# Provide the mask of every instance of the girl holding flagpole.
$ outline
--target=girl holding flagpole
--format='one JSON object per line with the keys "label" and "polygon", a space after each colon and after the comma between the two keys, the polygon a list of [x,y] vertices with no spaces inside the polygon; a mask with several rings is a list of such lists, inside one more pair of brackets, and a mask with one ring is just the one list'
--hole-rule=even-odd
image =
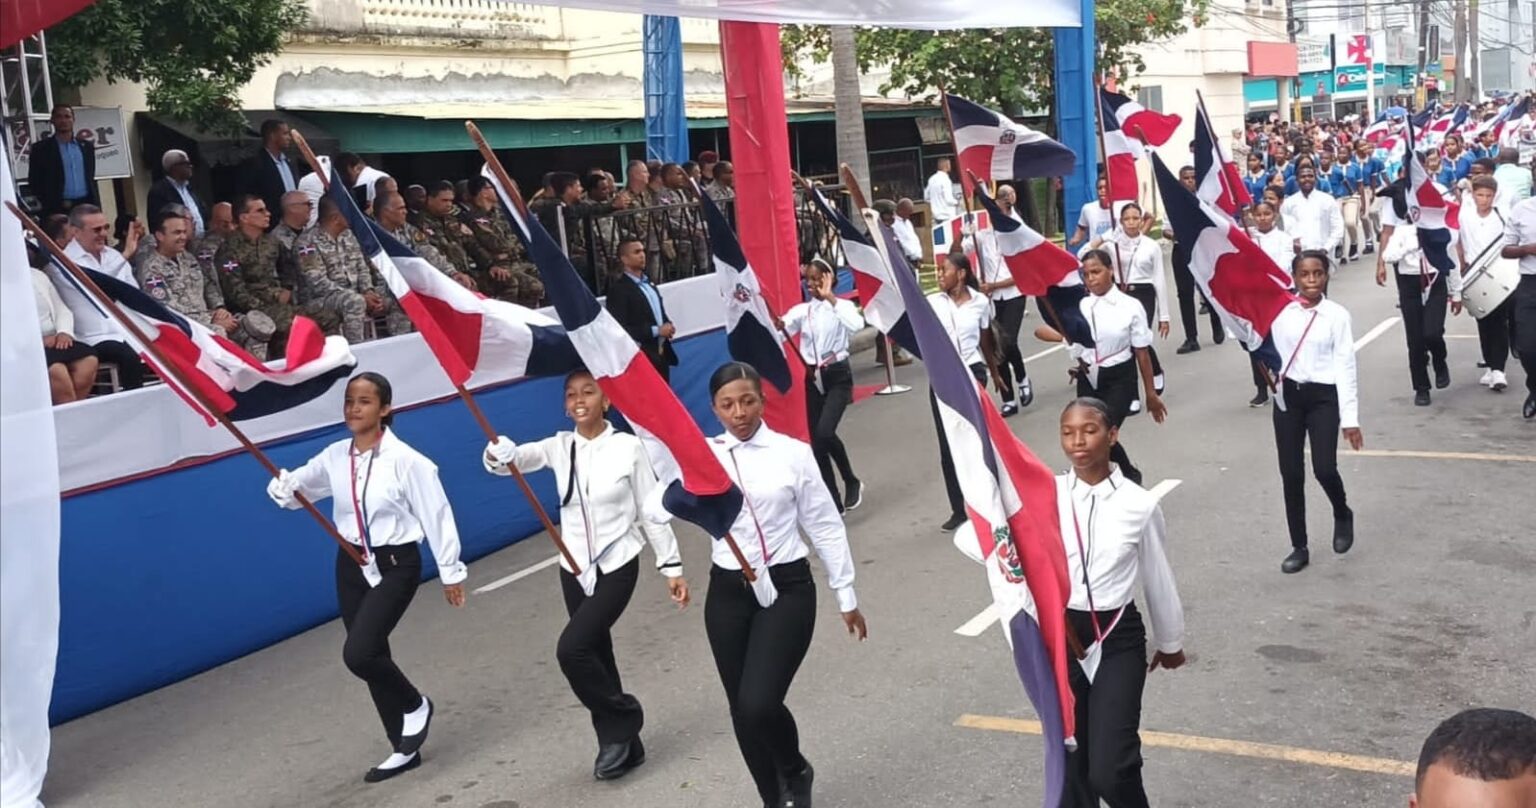
{"label": "girl holding flagpole", "polygon": [[1292,551],[1282,563],[1283,573],[1297,573],[1309,564],[1305,501],[1304,444],[1310,439],[1314,475],[1330,501],[1334,517],[1333,548],[1336,553],[1348,552],[1353,542],[1353,512],[1348,506],[1336,459],[1339,433],[1358,451],[1364,444],[1359,426],[1355,352],[1349,311],[1325,297],[1330,273],[1330,256],[1323,250],[1308,250],[1295,257],[1290,266],[1300,299],[1282,310],[1271,327],[1271,338],[1283,363],[1279,377],[1273,421]]}
{"label": "girl holding flagpole", "polygon": [[[985,383],[989,374],[995,386],[1002,390],[1001,376],[990,358],[997,355],[991,327],[992,313],[991,301],[979,292],[979,285],[967,257],[959,252],[944,256],[938,271],[939,292],[929,295],[928,300],[964,363],[968,366],[978,383]],[[940,449],[942,473],[951,514],[940,528],[946,531],[956,530],[968,520],[963,497],[950,448],[940,418],[937,398],[930,389],[930,401]]]}
{"label": "girl holding flagpole", "polygon": [[[1069,629],[1084,652],[1067,669],[1075,701],[1076,748],[1068,756],[1066,790],[1061,804],[1067,808],[1097,808],[1101,801],[1118,808],[1149,805],[1142,781],[1139,728],[1142,696],[1147,675],[1160,667],[1174,670],[1184,664],[1182,606],[1165,549],[1165,523],[1156,497],[1128,478],[1111,456],[1119,434],[1110,404],[1095,398],[1080,398],[1068,404],[1060,419],[1060,444],[1073,469],[1057,477],[1058,511],[1071,588],[1066,617]],[[1148,635],[1133,596],[1139,585],[1144,592],[1155,644],[1150,666],[1147,659]]]}
{"label": "girl holding flagpole", "polygon": [[593,775],[598,780],[617,779],[644,762],[645,754],[639,735],[645,717],[639,700],[624,691],[614,655],[611,630],[626,609],[638,581],[641,549],[648,540],[656,556],[658,569],[665,576],[672,599],[682,609],[690,602],[690,593],[682,572],[676,537],[668,524],[654,524],[641,518],[645,502],[656,487],[656,478],[640,440],[633,434],[616,431],[606,418],[610,405],[591,373],[580,369],[566,377],[564,407],[575,428],[536,442],[520,445],[503,436],[488,444],[482,458],[487,472],[507,477],[513,466],[525,474],[547,468],[553,470],[561,503],[561,523],[566,536],[586,537],[571,547],[579,553],[584,545],[581,575],[574,575],[562,558],[560,581],[569,619],[557,642],[556,658],[575,695],[589,711],[600,744]]}
{"label": "girl holding flagpole", "polygon": [[[731,531],[756,568],[756,583],[746,584],[736,558],[723,541],[712,542],[712,566],[705,610],[706,632],[727,698],[737,741],[765,808],[810,808],[814,770],[800,750],[798,727],[784,700],[808,649],[815,624],[816,590],[807,558],[812,550],[800,536],[804,533],[820,558],[847,631],[862,641],[868,632],[853,589],[854,566],[844,525],[822,480],[809,447],[764,425],[761,376],[749,365],[733,361],[720,367],[708,381],[714,410],[726,431],[708,443],[745,500]],[[660,510],[658,489],[647,508],[654,518]]]}
{"label": "girl holding flagpole", "polygon": [[[1169,316],[1164,265],[1161,245],[1142,232],[1147,220],[1139,204],[1132,202],[1125,204],[1120,213],[1120,228],[1115,233],[1095,238],[1081,249],[1078,255],[1083,260],[1090,251],[1102,251],[1111,257],[1113,278],[1127,294],[1141,304],[1148,324],[1156,320],[1158,335],[1166,340],[1169,332]],[[1149,343],[1146,347],[1151,363],[1152,386],[1160,396],[1164,388],[1164,372],[1155,350]]]}
{"label": "girl holding flagpole", "polygon": [[[1163,423],[1167,411],[1152,383],[1150,348],[1152,337],[1142,304],[1116,288],[1111,257],[1103,250],[1088,250],[1083,257],[1084,284],[1088,292],[1079,303],[1081,313],[1091,329],[1094,346],[1087,348],[1073,344],[1070,349],[1080,364],[1076,372],[1078,396],[1099,398],[1107,405],[1110,425],[1118,432],[1136,399],[1138,367],[1143,383],[1147,410],[1157,423]],[[1108,450],[1124,477],[1140,484],[1141,473],[1131,462],[1118,438]]]}
{"label": "girl holding flagpole", "polygon": [[433,704],[417,690],[392,659],[388,638],[414,597],[423,572],[419,544],[425,538],[435,556],[446,599],[454,607],[463,607],[466,567],[459,559],[460,547],[456,524],[435,465],[391,432],[392,387],[380,373],[364,372],[352,377],[346,388],[343,414],[352,437],[333,443],[295,472],[283,471],[266,488],[273,502],[286,509],[302,508],[296,494],[315,501],[332,496],[334,523],[344,539],[359,547],[367,563],[363,567],[339,550],[335,566],[338,601],[346,636],[342,656],[349,671],[366,682],[392,748],[391,756],[363,776],[366,783],[387,780],[421,765],[420,749],[428,734]]}

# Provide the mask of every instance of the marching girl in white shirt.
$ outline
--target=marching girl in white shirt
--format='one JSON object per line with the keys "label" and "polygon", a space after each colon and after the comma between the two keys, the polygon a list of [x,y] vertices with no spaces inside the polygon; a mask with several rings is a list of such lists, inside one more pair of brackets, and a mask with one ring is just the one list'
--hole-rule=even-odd
{"label": "marching girl in white shirt", "polygon": [[[1118,431],[1137,397],[1136,385],[1139,366],[1147,409],[1157,423],[1163,423],[1167,411],[1152,383],[1150,348],[1152,337],[1142,305],[1117,288],[1111,268],[1112,260],[1104,250],[1089,250],[1083,260],[1084,283],[1088,292],[1078,305],[1092,332],[1095,347],[1070,346],[1079,364],[1076,374],[1078,396],[1100,398],[1108,407],[1110,423]],[[1131,462],[1121,442],[1117,439],[1109,450],[1114,461],[1127,478],[1139,484],[1142,474]]]}
{"label": "marching girl in white shirt", "polygon": [[656,477],[638,437],[615,430],[605,417],[610,404],[589,372],[581,369],[566,377],[565,410],[576,428],[533,443],[518,445],[502,436],[487,446],[482,459],[489,473],[510,476],[512,465],[525,474],[547,468],[553,470],[561,503],[561,523],[569,549],[580,559],[582,575],[573,575],[562,557],[560,583],[569,619],[557,642],[556,658],[575,695],[590,712],[600,747],[593,770],[597,780],[617,779],[645,761],[645,751],[639,736],[644,720],[643,708],[634,696],[624,691],[614,655],[611,630],[626,609],[638,581],[641,549],[649,541],[674,602],[681,608],[689,603],[690,593],[682,572],[676,537],[668,524],[654,524],[641,518],[645,502],[656,487]]}
{"label": "marching girl in white shirt", "polygon": [[[992,312],[990,300],[979,291],[979,285],[965,254],[953,253],[944,257],[938,269],[939,292],[929,295],[928,300],[961,357],[979,383],[985,382],[989,374],[995,386],[1002,390],[1001,376],[991,357],[997,356],[991,328]],[[930,401],[940,450],[941,468],[951,514],[940,528],[946,531],[956,530],[967,521],[963,496],[940,417],[936,396],[930,391]]]}
{"label": "marching girl in white shirt", "polygon": [[[1147,323],[1156,322],[1158,335],[1166,340],[1169,332],[1169,314],[1162,249],[1159,243],[1142,233],[1147,219],[1137,203],[1129,203],[1121,210],[1120,229],[1111,234],[1093,239],[1079,251],[1078,256],[1081,260],[1092,250],[1102,250],[1111,257],[1113,280],[1127,294],[1142,304]],[[1164,391],[1164,373],[1155,349],[1148,345],[1154,389],[1160,394]]]}
{"label": "marching girl in white shirt", "polygon": [[[839,511],[856,509],[862,502],[863,485],[854,472],[846,448],[837,433],[838,426],[853,397],[853,386],[849,346],[852,335],[864,327],[864,321],[853,301],[838,298],[834,290],[835,270],[820,257],[803,267],[802,274],[811,299],[793,306],[777,325],[789,336],[800,335],[799,353],[810,374],[806,395],[813,452],[822,477]],[[846,492],[839,491],[833,466],[841,473]]]}
{"label": "marching girl in white shirt", "polygon": [[344,420],[353,437],[333,443],[298,470],[284,471],[266,487],[269,495],[277,505],[291,510],[302,507],[295,495],[300,494],[313,501],[333,497],[333,520],[342,537],[356,546],[369,563],[362,567],[338,549],[336,564],[337,596],[346,635],[342,656],[349,671],[366,682],[394,753],[363,776],[366,782],[384,781],[421,765],[419,750],[427,736],[433,704],[417,690],[392,659],[388,638],[416,593],[423,572],[419,544],[425,538],[435,556],[446,599],[454,607],[463,607],[466,567],[459,559],[460,547],[456,524],[434,464],[390,431],[392,388],[385,377],[368,371],[353,377],[345,389]]}
{"label": "marching girl in white shirt", "polygon": [[[1278,226],[1278,207],[1267,199],[1256,203],[1251,209],[1254,227],[1249,233],[1253,241],[1283,270],[1291,265],[1299,248],[1299,241]],[[1269,387],[1258,360],[1250,356],[1250,362],[1256,394],[1249,402],[1249,407],[1261,407],[1269,402]]]}
{"label": "marching girl in white shirt", "polygon": [[[1183,610],[1165,549],[1165,523],[1157,498],[1124,475],[1110,457],[1118,435],[1108,404],[1095,398],[1080,398],[1067,405],[1060,422],[1061,447],[1072,463],[1072,470],[1057,477],[1058,511],[1071,588],[1066,617],[1076,660],[1068,663],[1069,683],[1075,698],[1077,748],[1068,755],[1067,783],[1062,805],[1068,808],[1098,808],[1101,799],[1110,806],[1145,806],[1149,804],[1142,781],[1139,726],[1143,691],[1147,675],[1158,668],[1176,669],[1185,663]],[[1147,658],[1148,635],[1133,596],[1139,583],[1144,592],[1155,643],[1150,667]]]}
{"label": "marching girl in white shirt", "polygon": [[[1406,221],[1386,235],[1376,279],[1378,285],[1386,285],[1387,265],[1393,265],[1408,351],[1411,379],[1415,392],[1414,405],[1427,407],[1431,402],[1429,370],[1433,368],[1435,389],[1442,389],[1451,385],[1444,332],[1447,306],[1454,316],[1461,312],[1462,276],[1458,269],[1440,273],[1428,288],[1427,301],[1424,292],[1424,275],[1436,271],[1428,263],[1421,250],[1416,227]],[[1404,202],[1400,196],[1383,209],[1385,229],[1387,208]]]}
{"label": "marching girl in white shirt", "polygon": [[[705,612],[706,631],[730,708],[736,739],[766,808],[809,808],[814,771],[801,752],[795,719],[783,702],[809,646],[815,622],[816,596],[803,532],[819,555],[847,631],[862,641],[868,632],[852,586],[855,573],[845,527],[820,477],[809,447],[764,425],[761,377],[752,366],[733,361],[717,369],[709,383],[715,413],[727,431],[708,442],[726,471],[741,489],[745,501],[731,532],[743,552],[760,571],[760,584],[746,584],[737,561],[723,540],[712,542],[712,566]],[[660,491],[652,496],[649,512],[656,515]]]}
{"label": "marching girl in white shirt", "polygon": [[1345,554],[1353,544],[1353,511],[1348,507],[1343,482],[1337,467],[1337,451],[1340,432],[1355,451],[1364,445],[1359,423],[1355,352],[1349,311],[1325,297],[1330,273],[1330,256],[1323,250],[1306,250],[1291,262],[1293,278],[1301,299],[1282,310],[1271,327],[1271,337],[1282,363],[1273,422],[1292,551],[1282,563],[1282,572],[1297,573],[1309,564],[1305,500],[1304,444],[1310,440],[1313,473],[1331,503],[1334,522],[1333,550]]}

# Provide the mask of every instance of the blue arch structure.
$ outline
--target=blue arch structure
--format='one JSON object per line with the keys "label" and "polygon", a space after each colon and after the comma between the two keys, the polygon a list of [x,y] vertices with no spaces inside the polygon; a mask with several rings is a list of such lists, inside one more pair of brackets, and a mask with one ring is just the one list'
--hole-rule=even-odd
{"label": "blue arch structure", "polygon": [[643,20],[644,89],[647,159],[681,163],[689,159],[689,143],[685,104],[682,43],[679,18],[666,16],[646,15]]}
{"label": "blue arch structure", "polygon": [[1077,28],[1053,28],[1058,139],[1078,156],[1076,168],[1072,175],[1063,178],[1065,198],[1065,232],[1070,235],[1077,210],[1094,199],[1099,156],[1096,119],[1094,74],[1097,51],[1096,23],[1094,13],[1094,0],[1081,0],[1082,25]]}

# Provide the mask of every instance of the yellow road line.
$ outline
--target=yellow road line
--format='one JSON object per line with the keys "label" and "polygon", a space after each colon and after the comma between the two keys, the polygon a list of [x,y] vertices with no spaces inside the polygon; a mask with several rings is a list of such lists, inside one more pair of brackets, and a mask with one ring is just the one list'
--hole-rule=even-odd
{"label": "yellow road line", "polygon": [[1369,450],[1351,451],[1346,448],[1339,451],[1340,458],[1346,458],[1350,456],[1416,458],[1424,459],[1516,462],[1536,463],[1536,455],[1513,455],[1486,453],[1424,451],[1414,450]]}
{"label": "yellow road line", "polygon": [[[1140,734],[1143,745],[1268,760],[1273,760],[1388,775],[1414,776],[1416,766],[1408,762],[1261,743],[1142,730]],[[956,719],[955,726],[974,729],[1038,735],[1042,732],[1040,722],[1032,720],[965,714]]]}

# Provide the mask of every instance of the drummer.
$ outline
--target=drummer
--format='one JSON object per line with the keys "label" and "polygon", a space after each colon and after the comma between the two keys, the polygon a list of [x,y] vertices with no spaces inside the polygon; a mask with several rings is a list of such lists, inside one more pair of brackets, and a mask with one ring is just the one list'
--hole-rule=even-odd
{"label": "drummer", "polygon": [[[1476,298],[1477,276],[1468,274],[1502,259],[1498,255],[1506,222],[1503,215],[1493,206],[1499,184],[1490,176],[1478,176],[1471,182],[1471,195],[1475,206],[1470,214],[1464,211],[1461,215],[1457,247],[1459,254],[1461,270],[1475,285],[1463,289],[1463,299]],[[1512,295],[1507,296],[1476,320],[1482,359],[1487,368],[1479,380],[1480,384],[1496,392],[1502,392],[1508,385],[1505,370],[1510,348]]]}

